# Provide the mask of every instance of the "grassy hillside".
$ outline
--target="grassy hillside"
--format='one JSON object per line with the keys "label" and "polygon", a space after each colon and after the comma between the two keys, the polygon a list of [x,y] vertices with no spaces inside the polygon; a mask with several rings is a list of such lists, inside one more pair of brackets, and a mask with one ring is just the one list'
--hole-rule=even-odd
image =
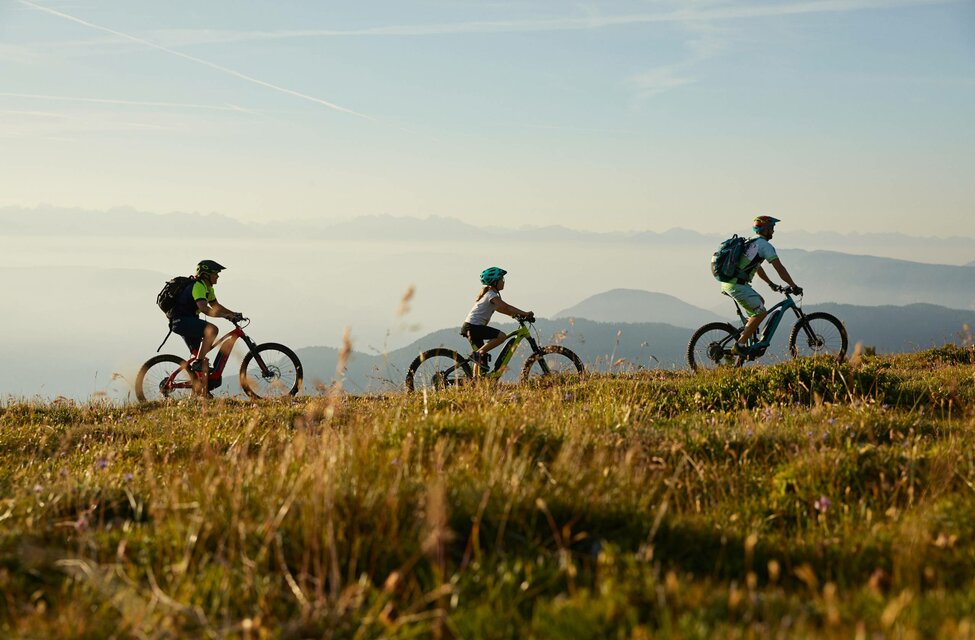
{"label": "grassy hillside", "polygon": [[867,358],[837,368],[816,359],[707,375],[659,371],[542,386],[486,385],[435,396],[305,398],[294,403],[248,404],[229,401],[138,407],[10,404],[0,410],[0,634],[6,638],[76,637],[415,638],[972,637],[975,606],[975,370],[971,349],[948,347],[912,355]]}

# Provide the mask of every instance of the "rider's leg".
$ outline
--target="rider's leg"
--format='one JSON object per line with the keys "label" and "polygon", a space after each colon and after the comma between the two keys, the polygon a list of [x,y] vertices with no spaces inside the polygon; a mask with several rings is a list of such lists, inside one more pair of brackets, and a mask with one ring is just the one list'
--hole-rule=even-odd
{"label": "rider's leg", "polygon": [[767,311],[763,309],[758,314],[750,317],[738,339],[739,344],[745,345],[758,329],[761,323],[767,315]]}
{"label": "rider's leg", "polygon": [[207,353],[210,351],[218,333],[218,329],[214,324],[207,322],[203,332],[203,336],[197,358],[203,362],[204,367],[209,366],[205,358]]}
{"label": "rider's leg", "polygon": [[764,305],[764,298],[748,284],[737,284],[723,287],[723,291],[732,297],[744,311],[749,318],[738,338],[738,347],[744,347],[755,334],[761,323],[768,313]]}
{"label": "rider's leg", "polygon": [[480,353],[485,354],[489,352],[504,342],[506,337],[503,333],[495,338],[487,342],[477,350]]}

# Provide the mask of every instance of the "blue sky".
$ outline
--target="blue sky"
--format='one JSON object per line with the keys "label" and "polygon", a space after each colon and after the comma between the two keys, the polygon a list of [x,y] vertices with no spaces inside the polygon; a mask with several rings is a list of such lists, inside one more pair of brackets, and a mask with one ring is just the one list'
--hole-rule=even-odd
{"label": "blue sky", "polygon": [[587,2],[146,2],[142,0],[0,0],[0,206],[46,204],[101,209],[124,204],[151,211],[215,211],[245,220],[340,219],[366,214],[438,215],[495,225],[550,224],[605,230],[691,228],[703,231],[734,229],[757,212],[771,213],[800,229],[975,235],[969,222],[975,210],[975,3],[970,0],[716,0]]}

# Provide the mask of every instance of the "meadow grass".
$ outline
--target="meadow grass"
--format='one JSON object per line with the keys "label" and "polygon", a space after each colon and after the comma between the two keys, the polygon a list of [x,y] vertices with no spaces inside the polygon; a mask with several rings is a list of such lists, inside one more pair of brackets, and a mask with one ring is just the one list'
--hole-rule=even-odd
{"label": "meadow grass", "polygon": [[196,401],[144,406],[8,403],[0,411],[0,636],[104,638],[444,638],[975,637],[975,366],[970,349],[948,347],[909,355],[861,358],[841,366],[813,358],[748,370],[709,373],[641,372],[548,384],[485,384],[434,395],[329,396],[281,402]]}

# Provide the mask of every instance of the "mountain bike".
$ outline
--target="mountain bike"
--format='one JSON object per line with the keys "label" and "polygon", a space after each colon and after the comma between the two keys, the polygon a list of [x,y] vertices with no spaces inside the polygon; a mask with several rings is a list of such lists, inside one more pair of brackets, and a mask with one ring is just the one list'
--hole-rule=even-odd
{"label": "mountain bike", "polygon": [[[241,338],[248,349],[243,359],[239,375],[240,386],[248,396],[255,399],[274,397],[294,396],[300,391],[303,373],[302,366],[296,354],[286,346],[275,343],[256,344],[242,329],[251,323],[246,317],[234,323],[235,328],[214,343],[213,349],[220,348],[208,373],[190,371],[188,361],[171,354],[160,354],[145,362],[137,374],[135,385],[136,396],[140,402],[190,397],[194,394],[207,394],[222,384],[222,375],[235,342]],[[198,346],[191,354],[197,355]]]}
{"label": "mountain bike", "polygon": [[793,358],[814,355],[828,355],[842,363],[848,347],[848,339],[845,327],[835,316],[823,312],[805,313],[792,297],[797,292],[789,287],[778,287],[774,289],[784,294],[785,298],[769,310],[764,326],[753,336],[746,355],[735,355],[730,352],[747,321],[740,306],[735,301],[736,311],[741,324],[737,327],[729,323],[713,322],[700,327],[692,336],[687,348],[688,363],[693,370],[710,369],[721,367],[741,367],[745,362],[754,360],[764,355],[786,311],[791,310],[798,319],[789,336],[789,352]]}
{"label": "mountain bike", "polygon": [[521,373],[521,381],[526,381],[534,377],[581,376],[585,374],[585,368],[579,357],[569,349],[558,345],[540,347],[532,334],[534,317],[514,317],[520,327],[506,336],[507,341],[499,353],[493,369],[485,369],[453,349],[445,348],[434,348],[421,353],[410,365],[406,378],[407,391],[430,390],[439,390],[471,382],[476,378],[499,379],[504,375],[515,352],[522,341],[527,341],[533,352],[526,360]]}

